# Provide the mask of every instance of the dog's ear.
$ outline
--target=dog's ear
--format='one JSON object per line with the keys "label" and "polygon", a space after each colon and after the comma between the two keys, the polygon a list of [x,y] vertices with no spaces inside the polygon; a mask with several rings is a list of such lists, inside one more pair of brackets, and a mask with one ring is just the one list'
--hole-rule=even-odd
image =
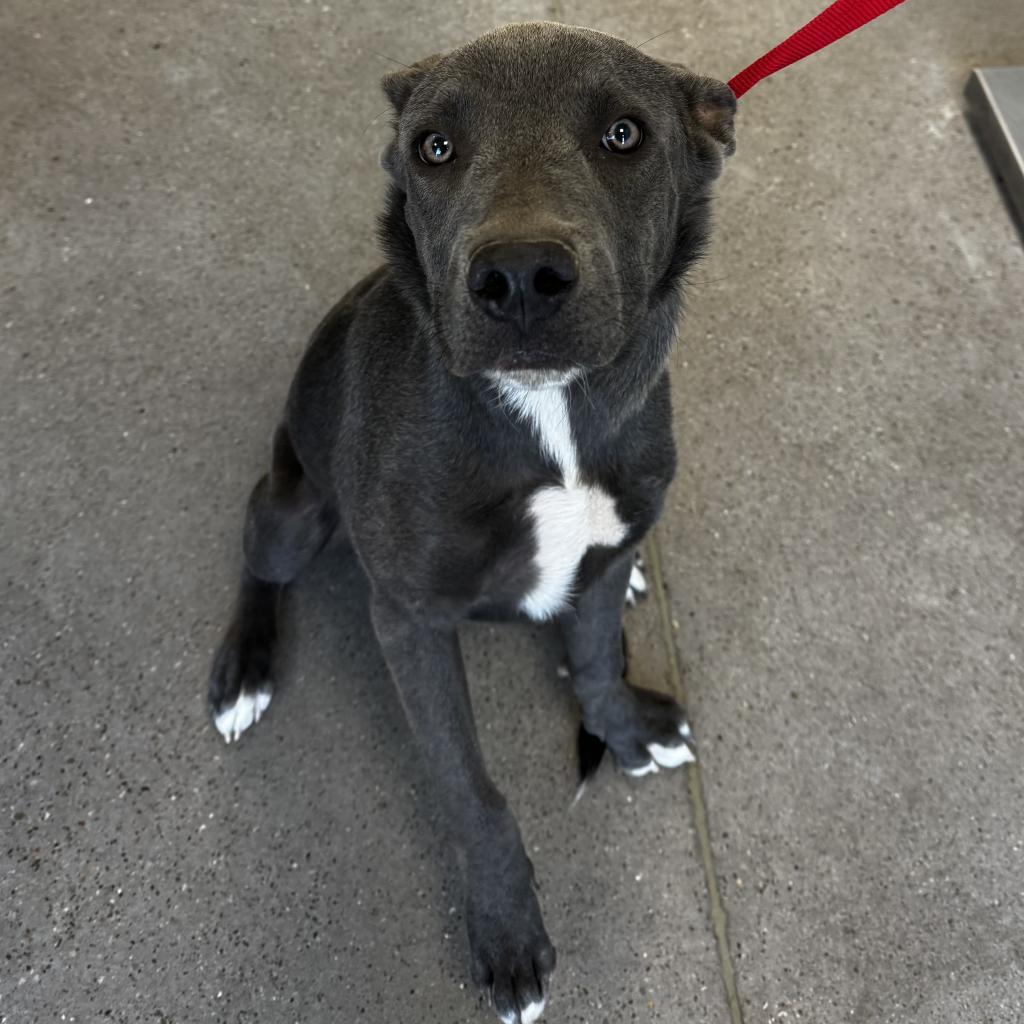
{"label": "dog's ear", "polygon": [[[402,69],[385,75],[382,81],[383,91],[391,103],[397,119],[401,115],[411,95],[429,71],[437,65],[443,55],[435,54]],[[397,183],[401,184],[401,175],[400,162],[396,160],[396,138],[392,139],[380,153],[380,165]]]}
{"label": "dog's ear", "polygon": [[729,86],[715,79],[694,74],[682,65],[670,62],[664,62],[673,75],[678,96],[681,100],[688,119],[696,130],[714,143],[722,156],[729,156],[735,151],[734,123],[736,108],[736,98]]}
{"label": "dog's ear", "polygon": [[723,156],[731,156],[735,150],[735,117],[737,105],[736,97],[728,85],[712,78],[696,77],[692,86],[694,116],[703,130],[722,146]]}
{"label": "dog's ear", "polygon": [[434,54],[400,70],[386,74],[382,81],[382,89],[394,108],[396,114],[400,115],[413,92],[425,76],[441,59],[442,55]]}

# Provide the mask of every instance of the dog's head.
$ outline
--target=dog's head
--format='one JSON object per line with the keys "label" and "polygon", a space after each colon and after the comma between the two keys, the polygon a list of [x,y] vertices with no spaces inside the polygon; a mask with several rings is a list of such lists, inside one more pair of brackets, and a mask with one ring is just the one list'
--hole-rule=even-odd
{"label": "dog's head", "polygon": [[445,56],[435,56],[384,78],[384,88],[396,112],[395,135],[381,161],[394,182],[381,236],[390,258],[430,321],[449,369],[455,374],[531,372],[530,377],[571,373],[609,365],[630,341],[632,328],[654,307],[675,296],[683,273],[699,254],[707,233],[709,187],[733,147],[734,96],[726,85],[653,58],[622,41],[597,32],[546,22],[503,27]]}

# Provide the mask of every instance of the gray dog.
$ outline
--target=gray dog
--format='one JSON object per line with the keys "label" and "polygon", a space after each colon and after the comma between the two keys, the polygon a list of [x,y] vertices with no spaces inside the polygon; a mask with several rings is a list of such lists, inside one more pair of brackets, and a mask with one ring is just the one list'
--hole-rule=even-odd
{"label": "gray dog", "polygon": [[620,621],[627,590],[644,588],[632,561],[636,547],[658,516],[675,464],[666,362],[680,312],[682,284],[708,237],[710,188],[733,144],[734,98],[730,89],[598,32],[546,23],[507,26],[465,46],[386,77],[383,86],[395,110],[394,137],[382,160],[392,183],[379,231],[388,262],[347,294],[316,330],[293,383],[269,468],[252,493],[244,534],[245,566],[233,618],[215,658],[209,690],[215,724],[229,742],[254,723],[269,704],[279,595],[335,533],[346,536],[371,584],[372,621],[464,874],[472,975],[505,1023],[528,1024],[540,1016],[554,959],[517,824],[486,772],[475,734],[457,632],[460,621],[481,616],[556,620],[564,639],[586,743],[609,748],[623,770],[639,775],[692,760],[689,727],[675,702],[626,683]]}

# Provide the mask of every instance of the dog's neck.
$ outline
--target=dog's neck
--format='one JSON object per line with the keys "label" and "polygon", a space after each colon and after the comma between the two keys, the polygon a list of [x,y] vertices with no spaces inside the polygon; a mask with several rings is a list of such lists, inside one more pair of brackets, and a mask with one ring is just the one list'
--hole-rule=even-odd
{"label": "dog's neck", "polygon": [[[545,439],[560,436],[564,431],[555,428],[563,421],[572,424],[573,432],[597,444],[612,440],[626,422],[642,409],[652,390],[664,374],[677,329],[680,305],[678,298],[673,294],[636,320],[631,339],[612,363],[596,370],[575,370],[557,375],[534,372],[510,373],[484,373],[469,379],[471,388],[480,400],[501,414],[510,411],[533,423],[545,449],[565,473],[576,472],[576,466],[560,454],[561,445]],[[445,371],[451,382],[457,386],[466,384]]]}
{"label": "dog's neck", "polygon": [[580,378],[580,374],[571,372],[552,379],[538,379],[516,374],[493,374],[491,378],[499,403],[507,408],[512,415],[530,424],[538,440],[541,449],[558,467],[568,485],[575,484],[579,477],[578,455],[572,432],[568,391],[572,383]]}

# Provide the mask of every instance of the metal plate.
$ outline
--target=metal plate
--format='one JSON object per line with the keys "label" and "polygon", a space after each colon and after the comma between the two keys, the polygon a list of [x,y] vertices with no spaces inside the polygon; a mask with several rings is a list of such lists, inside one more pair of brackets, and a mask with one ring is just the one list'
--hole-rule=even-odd
{"label": "metal plate", "polygon": [[972,71],[965,90],[970,122],[995,174],[1003,186],[1010,206],[1017,218],[1019,227],[1024,231],[1024,67],[1006,67],[1002,68],[977,68]]}

